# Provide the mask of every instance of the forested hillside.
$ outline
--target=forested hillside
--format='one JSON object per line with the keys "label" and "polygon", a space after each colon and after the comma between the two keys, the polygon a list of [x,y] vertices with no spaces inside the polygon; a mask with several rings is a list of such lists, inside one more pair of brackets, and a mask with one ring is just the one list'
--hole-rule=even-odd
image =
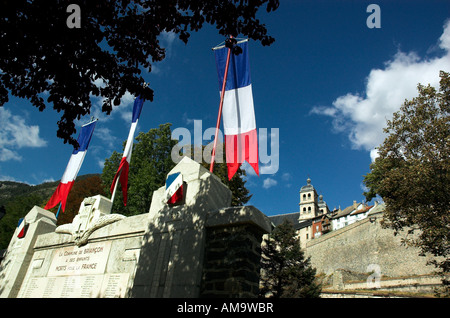
{"label": "forested hillside", "polygon": [[[0,181],[0,206],[5,208],[6,214],[0,221],[0,250],[7,248],[14,231],[18,224],[19,219],[24,217],[35,205],[43,208],[51,196],[58,185],[59,181],[49,182],[34,186],[23,183],[8,181]],[[69,195],[65,212],[60,214],[58,218],[58,225],[71,222],[76,213],[84,197],[100,194],[104,195],[103,189],[99,175],[95,174],[91,174],[78,177]],[[50,210],[56,214],[58,206]]]}

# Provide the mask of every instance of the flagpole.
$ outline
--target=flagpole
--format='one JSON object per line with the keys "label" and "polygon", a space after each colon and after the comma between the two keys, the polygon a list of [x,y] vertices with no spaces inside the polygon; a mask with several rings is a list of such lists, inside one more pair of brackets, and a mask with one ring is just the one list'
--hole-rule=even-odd
{"label": "flagpole", "polygon": [[120,177],[120,173],[116,180],[115,186],[111,197],[111,202],[113,205],[113,203],[115,196],[118,184]]}
{"label": "flagpole", "polygon": [[[230,56],[231,52],[231,48],[228,48],[228,52],[227,57],[225,70],[224,75],[220,101],[218,117],[217,119],[215,135],[213,147],[211,158],[210,168],[210,172],[212,173],[214,168],[215,155],[217,143],[218,134],[219,130],[223,104],[226,85]],[[230,35],[230,39],[234,37]]]}
{"label": "flagpole", "polygon": [[59,207],[56,214],[56,218],[57,220],[61,209],[62,204],[60,201]]}

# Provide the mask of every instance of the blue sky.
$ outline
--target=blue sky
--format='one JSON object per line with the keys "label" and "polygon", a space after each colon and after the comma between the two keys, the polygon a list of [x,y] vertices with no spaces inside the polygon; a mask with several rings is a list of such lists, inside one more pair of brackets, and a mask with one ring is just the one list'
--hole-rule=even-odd
{"label": "blue sky", "polygon": [[[298,212],[299,192],[309,176],[318,193],[323,195],[330,208],[349,206],[354,200],[363,201],[363,176],[370,171],[369,166],[376,153],[373,149],[384,140],[382,130],[386,120],[398,109],[405,98],[409,99],[417,95],[416,83],[438,85],[440,68],[450,72],[450,2],[446,0],[418,1],[324,1],[281,0],[280,8],[269,15],[262,11],[260,17],[276,40],[272,46],[265,47],[253,41],[249,42],[250,65],[257,127],[279,132],[279,165],[276,173],[267,174],[267,168],[261,167],[263,173],[259,177],[248,171],[247,187],[254,196],[249,203],[268,215]],[[155,92],[154,102],[145,102],[137,131],[146,131],[169,121],[174,129],[182,126],[194,132],[194,120],[201,120],[203,131],[215,126],[219,102],[219,91],[214,56],[211,48],[224,40],[213,27],[207,26],[192,35],[187,46],[171,34],[164,34],[160,39],[167,49],[167,59],[155,65],[152,72],[143,75]],[[60,116],[50,106],[41,113],[26,100],[11,97],[10,101],[0,109],[0,180],[12,180],[33,184],[60,179],[73,149],[56,137],[57,122]],[[99,120],[80,174],[101,173],[104,160],[115,150],[121,152],[130,127],[133,96],[128,94],[109,116],[100,113],[101,98],[93,98],[93,114]],[[380,6],[381,28],[368,28],[365,21],[371,13],[365,11],[371,2]],[[84,118],[77,124],[78,128],[90,118]],[[259,140],[269,144],[269,155],[271,150],[270,140]]]}

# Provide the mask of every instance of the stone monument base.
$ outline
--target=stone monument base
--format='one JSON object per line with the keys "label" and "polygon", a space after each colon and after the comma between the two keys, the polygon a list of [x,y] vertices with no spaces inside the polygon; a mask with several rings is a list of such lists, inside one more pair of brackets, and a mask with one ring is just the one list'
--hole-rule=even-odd
{"label": "stone monument base", "polygon": [[[107,211],[100,211],[102,206],[109,206],[108,199],[100,196],[85,199],[79,217],[71,224],[57,230],[54,214],[35,206],[26,217],[30,224],[27,235],[22,239],[13,238],[0,268],[0,296],[5,297],[61,298],[104,297],[152,297],[175,298],[222,297],[258,297],[260,249],[263,234],[270,232],[272,224],[265,215],[252,206],[238,207],[229,207],[231,200],[231,192],[217,177],[197,163],[186,157],[167,175],[180,173],[183,181],[183,200],[177,205],[167,204],[166,187],[162,187],[153,193],[152,202],[149,213],[124,218],[115,217]],[[40,215],[39,220],[32,224],[36,214]]]}

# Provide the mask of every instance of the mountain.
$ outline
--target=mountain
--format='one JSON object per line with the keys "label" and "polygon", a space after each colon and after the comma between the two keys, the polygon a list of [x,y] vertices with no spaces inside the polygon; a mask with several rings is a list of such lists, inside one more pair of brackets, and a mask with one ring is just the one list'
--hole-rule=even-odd
{"label": "mountain", "polygon": [[54,191],[58,185],[59,181],[52,182],[48,182],[38,185],[31,185],[23,183],[10,181],[0,181],[0,206],[5,205],[9,201],[19,196],[30,195],[34,194],[45,197],[46,196],[51,196]]}

